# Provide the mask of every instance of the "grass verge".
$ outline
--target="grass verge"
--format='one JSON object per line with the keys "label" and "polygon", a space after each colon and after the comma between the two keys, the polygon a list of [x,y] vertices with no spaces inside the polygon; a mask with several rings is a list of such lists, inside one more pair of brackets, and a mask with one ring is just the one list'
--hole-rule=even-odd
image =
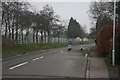
{"label": "grass verge", "polygon": [[112,67],[112,58],[110,54],[106,56],[105,62],[109,69],[110,67],[113,68],[116,72],[120,73],[120,64],[116,64],[115,62],[115,67]]}

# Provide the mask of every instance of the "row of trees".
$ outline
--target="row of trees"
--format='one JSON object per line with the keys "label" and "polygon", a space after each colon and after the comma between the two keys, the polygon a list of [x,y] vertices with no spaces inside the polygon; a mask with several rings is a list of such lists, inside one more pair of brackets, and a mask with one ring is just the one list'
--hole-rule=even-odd
{"label": "row of trees", "polygon": [[32,35],[32,41],[33,43],[37,43],[39,42],[39,38],[40,36],[40,41],[42,44],[43,40],[46,42],[51,42],[51,38],[54,37],[58,37],[58,39],[61,32],[62,34],[65,30],[65,26],[62,25],[60,19],[61,18],[57,15],[55,13],[52,7],[48,5],[45,5],[43,8],[43,10],[38,11],[35,9],[36,10],[31,10],[28,8],[32,6],[29,3],[25,2],[2,2],[2,35],[5,37],[13,40],[17,43],[21,42],[24,43],[28,43],[30,39],[29,40],[29,36],[31,37]]}

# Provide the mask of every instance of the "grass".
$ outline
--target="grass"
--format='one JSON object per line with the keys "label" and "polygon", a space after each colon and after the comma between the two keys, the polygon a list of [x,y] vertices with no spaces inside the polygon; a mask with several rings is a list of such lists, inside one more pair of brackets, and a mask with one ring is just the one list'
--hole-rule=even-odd
{"label": "grass", "polygon": [[119,72],[120,72],[120,64],[117,64],[115,68],[116,71]]}
{"label": "grass", "polygon": [[[108,67],[112,67],[112,58],[110,54],[108,55],[107,56],[105,60],[105,62]],[[115,71],[120,72],[120,64],[115,64],[115,67],[113,67]]]}
{"label": "grass", "polygon": [[[115,64],[115,67],[112,67],[112,59],[111,55],[109,53],[107,56],[103,56],[103,53],[101,56],[101,53],[97,50],[99,49],[95,49],[95,52],[97,56],[95,57],[100,56],[98,57],[104,58],[105,63],[109,69],[110,67],[111,69],[111,66],[115,71],[120,72],[120,64]],[[93,55],[93,54],[92,53],[92,55]]]}
{"label": "grass", "polygon": [[[10,47],[2,50],[2,54],[3,58],[5,57],[14,56],[19,54],[23,54],[27,52],[37,50],[46,49],[60,47],[67,46],[67,42],[64,42],[60,43],[45,43],[35,44],[31,43],[25,44],[17,44]],[[73,45],[81,44],[78,42],[73,42],[72,46]]]}

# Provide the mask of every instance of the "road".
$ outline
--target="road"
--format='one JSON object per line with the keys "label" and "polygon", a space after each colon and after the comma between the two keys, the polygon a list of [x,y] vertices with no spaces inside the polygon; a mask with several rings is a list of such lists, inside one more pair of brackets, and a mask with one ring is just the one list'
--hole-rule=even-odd
{"label": "road", "polygon": [[[77,53],[70,51],[68,53],[67,48],[68,47],[61,47],[63,48],[58,48],[43,50],[39,50],[27,53],[22,55],[18,55],[16,56],[4,59],[3,58],[2,65],[2,70],[3,70],[2,74],[3,78],[42,78],[59,77],[80,78],[85,78],[86,70],[87,61],[87,57],[86,57],[81,53]],[[95,45],[93,44],[86,44],[82,45],[72,46],[72,50],[77,50],[81,48],[88,49]]]}

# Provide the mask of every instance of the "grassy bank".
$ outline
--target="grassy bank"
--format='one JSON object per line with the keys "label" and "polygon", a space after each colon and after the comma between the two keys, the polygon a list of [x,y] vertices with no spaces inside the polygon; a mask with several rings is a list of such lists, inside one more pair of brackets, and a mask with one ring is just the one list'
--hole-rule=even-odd
{"label": "grassy bank", "polygon": [[[39,50],[52,48],[61,47],[67,46],[67,42],[62,42],[64,43],[45,43],[35,44],[31,43],[25,44],[17,44],[8,48],[2,50],[2,55],[3,57],[14,56],[19,54],[23,54],[30,51]],[[73,45],[81,44],[79,42],[73,42]]]}
{"label": "grassy bank", "polygon": [[112,58],[110,54],[107,56],[106,57],[105,62],[108,67],[110,67],[114,68],[115,71],[120,72],[120,64],[116,64],[115,62],[115,67],[112,67]]}

